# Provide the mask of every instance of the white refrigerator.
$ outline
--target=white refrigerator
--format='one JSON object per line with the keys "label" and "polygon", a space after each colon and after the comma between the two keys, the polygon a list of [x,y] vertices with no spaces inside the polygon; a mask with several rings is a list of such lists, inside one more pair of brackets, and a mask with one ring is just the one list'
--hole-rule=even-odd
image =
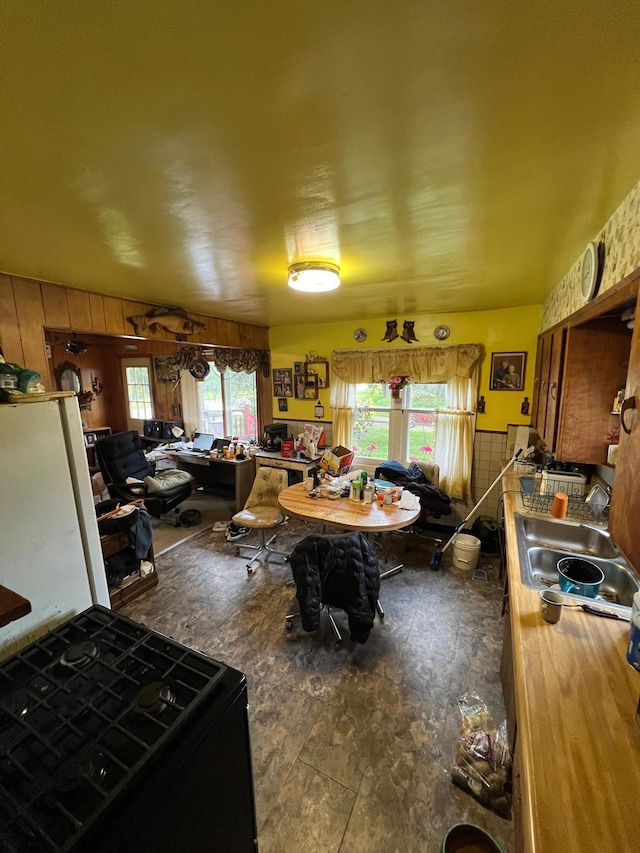
{"label": "white refrigerator", "polygon": [[111,606],[98,531],[78,402],[75,394],[62,392],[31,398],[28,402],[0,403],[0,584],[27,598],[31,603],[31,613],[0,628],[0,659],[4,659],[46,632],[95,603]]}

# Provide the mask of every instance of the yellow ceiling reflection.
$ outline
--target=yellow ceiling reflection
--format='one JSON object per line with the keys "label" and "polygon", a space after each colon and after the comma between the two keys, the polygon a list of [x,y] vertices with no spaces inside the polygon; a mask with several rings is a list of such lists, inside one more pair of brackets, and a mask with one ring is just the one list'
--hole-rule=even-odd
{"label": "yellow ceiling reflection", "polygon": [[[14,4],[3,9],[0,104],[0,270],[258,324],[279,325],[340,317],[358,319],[401,311],[430,312],[538,304],[571,266],[639,178],[640,105],[636,56],[640,3],[621,0],[610,6],[590,0],[567,4],[429,0],[358,3],[279,0],[258,4],[120,0],[107,4]],[[326,260],[340,264],[342,288],[316,298],[287,289],[287,266],[303,260]]]}

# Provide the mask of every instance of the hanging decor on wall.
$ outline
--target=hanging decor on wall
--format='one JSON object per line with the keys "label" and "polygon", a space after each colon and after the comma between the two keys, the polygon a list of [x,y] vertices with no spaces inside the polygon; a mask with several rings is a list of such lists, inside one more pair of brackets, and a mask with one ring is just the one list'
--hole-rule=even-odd
{"label": "hanging decor on wall", "polygon": [[386,330],[384,335],[381,341],[390,342],[398,338],[397,323],[397,319],[392,320],[386,320]]}
{"label": "hanging decor on wall", "polygon": [[97,376],[92,376],[92,388],[93,392],[96,397],[100,396],[103,390],[103,385],[101,379]]}
{"label": "hanging decor on wall", "polygon": [[142,335],[148,330],[155,333],[162,329],[169,333],[174,334],[177,341],[186,341],[187,337],[206,328],[206,324],[190,318],[185,310],[178,308],[167,308],[157,307],[149,311],[144,315],[135,315],[126,318],[134,327],[136,335]]}
{"label": "hanging decor on wall", "polygon": [[491,369],[490,390],[512,391],[524,389],[525,380],[526,352],[493,352],[491,358]]}
{"label": "hanging decor on wall", "polygon": [[401,337],[406,343],[419,342],[419,341],[415,335],[414,329],[415,321],[407,321],[405,320],[403,324],[403,331]]}
{"label": "hanging decor on wall", "polygon": [[174,383],[180,382],[180,370],[175,364],[172,356],[157,356],[153,359],[156,378],[157,382]]}

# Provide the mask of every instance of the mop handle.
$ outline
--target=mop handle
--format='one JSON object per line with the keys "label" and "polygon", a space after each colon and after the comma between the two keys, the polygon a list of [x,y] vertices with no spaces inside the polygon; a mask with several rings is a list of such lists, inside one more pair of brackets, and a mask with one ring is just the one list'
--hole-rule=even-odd
{"label": "mop handle", "polygon": [[442,549],[441,553],[444,554],[446,550],[450,547],[457,536],[459,531],[470,521],[474,514],[491,492],[507,471],[517,460],[523,451],[521,447],[514,455],[507,464],[500,472],[496,478],[472,509],[468,515],[457,525],[452,536]]}

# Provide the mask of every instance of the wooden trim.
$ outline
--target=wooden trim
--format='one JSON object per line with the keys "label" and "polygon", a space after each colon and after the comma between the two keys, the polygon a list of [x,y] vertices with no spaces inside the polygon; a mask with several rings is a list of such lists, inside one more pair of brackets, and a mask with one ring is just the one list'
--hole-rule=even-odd
{"label": "wooden trim", "polygon": [[582,324],[619,308],[626,303],[635,303],[637,298],[640,285],[640,267],[634,271],[595,299],[577,311],[564,321],[571,326]]}

